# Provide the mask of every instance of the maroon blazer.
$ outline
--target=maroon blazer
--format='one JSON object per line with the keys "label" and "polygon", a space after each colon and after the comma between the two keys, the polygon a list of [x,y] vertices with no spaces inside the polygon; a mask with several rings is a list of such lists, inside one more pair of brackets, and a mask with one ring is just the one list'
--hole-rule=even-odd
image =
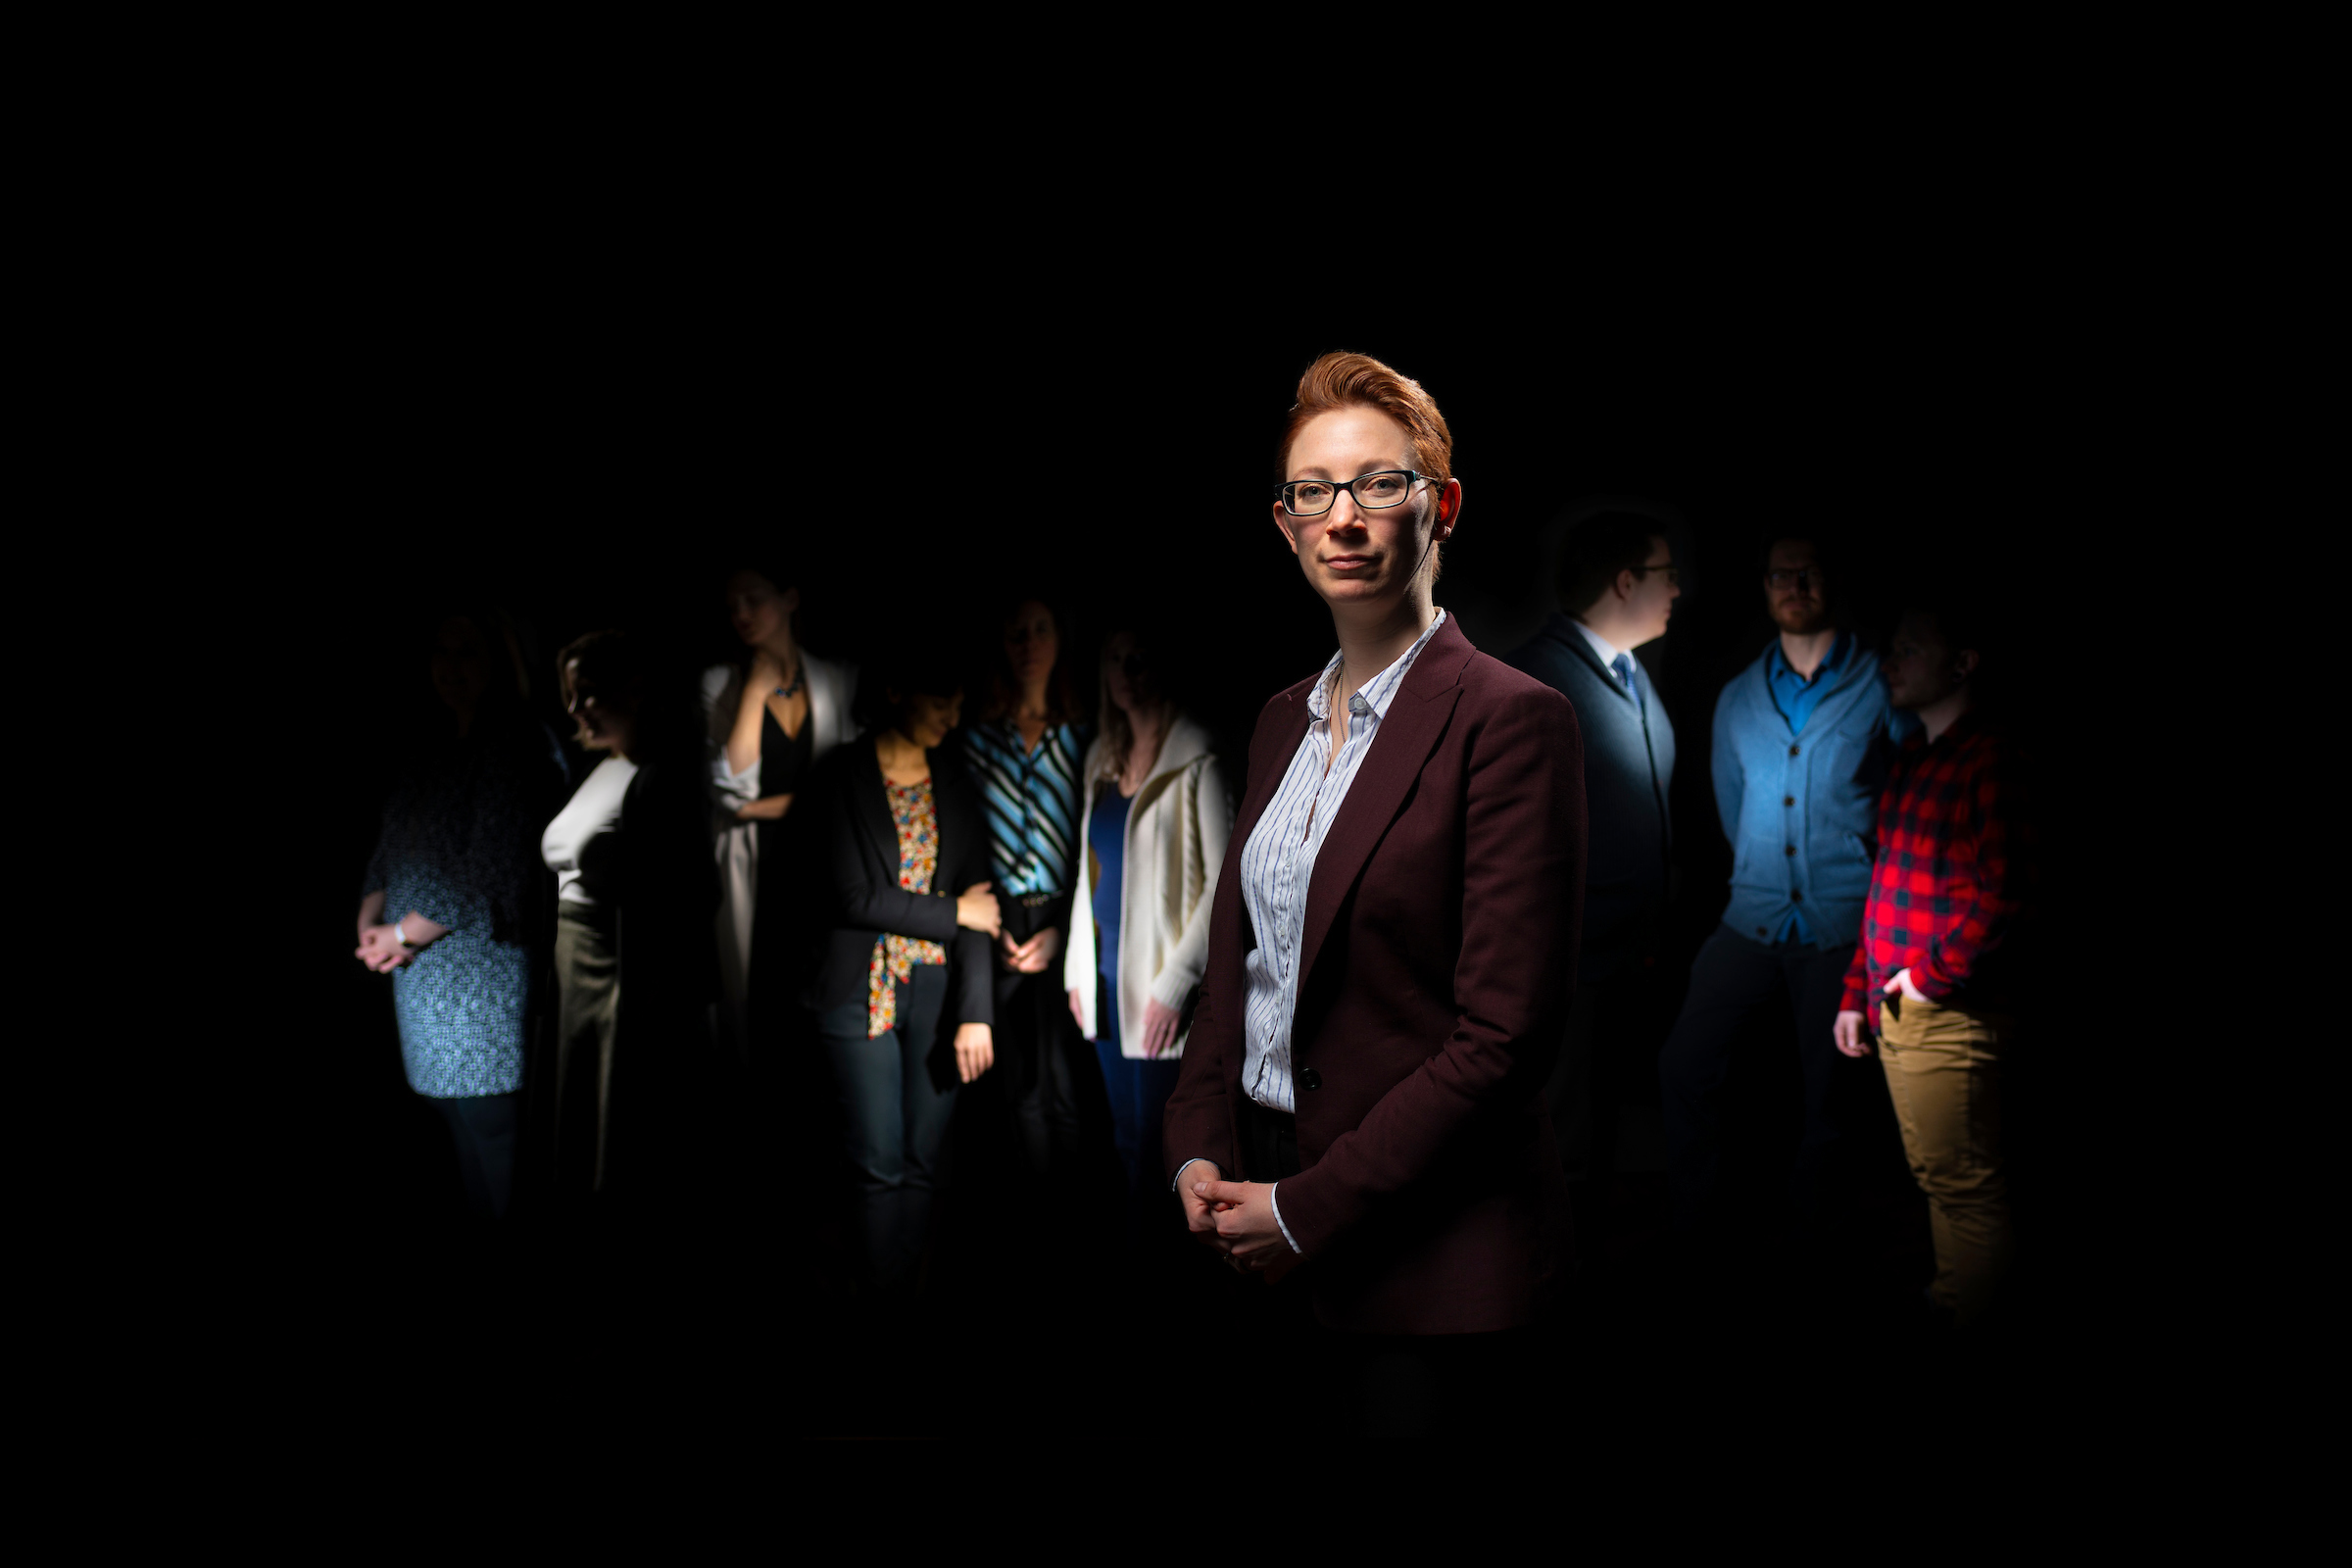
{"label": "maroon blazer", "polygon": [[[1588,837],[1581,738],[1572,706],[1556,691],[1477,651],[1448,615],[1403,680],[1318,853],[1307,894],[1292,1047],[1301,1173],[1280,1182],[1279,1212],[1305,1258],[1280,1289],[1311,1288],[1318,1317],[1330,1327],[1376,1333],[1459,1333],[1506,1329],[1534,1320],[1565,1260],[1568,1194],[1542,1091],[1560,1050],[1578,945]],[[1237,1179],[1247,955],[1256,944],[1242,894],[1241,856],[1304,735],[1311,679],[1280,693],[1264,708],[1249,748],[1249,783],[1213,900],[1206,974],[1163,1127],[1169,1178],[1185,1160],[1206,1156]]]}

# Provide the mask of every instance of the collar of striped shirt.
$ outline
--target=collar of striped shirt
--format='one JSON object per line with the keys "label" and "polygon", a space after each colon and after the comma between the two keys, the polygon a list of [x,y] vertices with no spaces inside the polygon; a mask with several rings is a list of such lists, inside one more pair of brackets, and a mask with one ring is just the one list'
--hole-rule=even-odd
{"label": "collar of striped shirt", "polygon": [[[1429,626],[1405,653],[1359,690],[1356,695],[1363,699],[1375,719],[1384,716],[1387,709],[1419,654],[1446,617],[1446,612],[1440,607]],[[1335,653],[1307,699],[1310,717],[1315,722],[1327,721],[1345,657],[1343,650]]]}

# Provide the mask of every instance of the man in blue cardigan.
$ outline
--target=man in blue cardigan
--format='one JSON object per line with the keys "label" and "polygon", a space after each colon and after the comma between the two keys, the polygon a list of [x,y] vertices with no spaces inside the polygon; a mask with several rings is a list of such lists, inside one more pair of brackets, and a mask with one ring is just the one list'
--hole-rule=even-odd
{"label": "man in blue cardigan", "polygon": [[1660,1057],[1661,1084],[1678,1222],[1690,1231],[1713,1217],[1721,1153],[1722,1095],[1735,1044],[1756,1010],[1783,995],[1794,1017],[1796,1050],[1804,1080],[1804,1122],[1791,1195],[1800,1231],[1818,1239],[1824,1218],[1825,1186],[1835,1186],[1844,1106],[1869,1091],[1834,1045],[1834,1026],[1872,874],[1877,804],[1896,747],[1916,721],[1894,709],[1877,661],[1834,620],[1823,553],[1812,539],[1777,539],[1768,550],[1763,587],[1778,637],[1721,692],[1713,719],[1711,771],[1722,826],[1736,854],[1724,920],[1693,959],[1688,998]]}
{"label": "man in blue cardigan", "polygon": [[1591,1223],[1615,1162],[1619,1100],[1632,1071],[1644,1075],[1666,1021],[1653,1003],[1658,991],[1657,947],[1671,882],[1672,833],[1668,803],[1675,759],[1674,728],[1634,650],[1664,635],[1680,589],[1671,548],[1654,518],[1627,512],[1605,512],[1583,520],[1569,538],[1557,582],[1563,610],[1505,661],[1569,697],[1584,740],[1590,853],[1577,978],[1565,1047],[1547,1092],[1581,1229]]}

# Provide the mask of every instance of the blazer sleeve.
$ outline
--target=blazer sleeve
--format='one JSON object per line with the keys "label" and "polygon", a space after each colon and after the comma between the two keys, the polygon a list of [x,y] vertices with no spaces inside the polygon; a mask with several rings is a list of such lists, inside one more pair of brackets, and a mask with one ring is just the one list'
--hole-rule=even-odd
{"label": "blazer sleeve", "polygon": [[[994,878],[993,854],[978,797],[957,773],[953,784],[944,784],[937,792],[942,817],[943,852],[935,886],[944,894],[949,919],[954,922],[955,900],[963,888]],[[994,953],[989,935],[957,925],[950,942],[954,994],[952,1022],[994,1025]],[[947,770],[934,766],[935,779]]]}
{"label": "blazer sleeve", "polygon": [[1384,1095],[1358,1127],[1335,1139],[1315,1165],[1280,1183],[1280,1212],[1299,1251],[1312,1256],[1388,1201],[1416,1189],[1446,1156],[1458,1156],[1488,1117],[1526,1105],[1540,1093],[1557,1055],[1577,954],[1586,859],[1587,815],[1581,737],[1571,704],[1556,691],[1533,686],[1505,694],[1469,739],[1462,823],[1461,942],[1454,979],[1458,1022],[1441,1050]]}
{"label": "blazer sleeve", "polygon": [[1210,922],[1217,880],[1229,842],[1232,820],[1224,781],[1214,757],[1203,760],[1187,782],[1187,804],[1195,818],[1191,828],[1207,869],[1206,882],[1192,908],[1178,940],[1149,989],[1152,1000],[1177,1009],[1205,974]]}
{"label": "blazer sleeve", "polygon": [[835,926],[879,931],[952,945],[957,934],[954,892],[919,894],[898,887],[895,877],[886,883],[877,879],[873,858],[866,853],[867,835],[859,820],[858,785],[864,781],[861,771],[849,766],[855,756],[845,752],[843,764],[833,769],[827,781],[824,823],[825,858]]}

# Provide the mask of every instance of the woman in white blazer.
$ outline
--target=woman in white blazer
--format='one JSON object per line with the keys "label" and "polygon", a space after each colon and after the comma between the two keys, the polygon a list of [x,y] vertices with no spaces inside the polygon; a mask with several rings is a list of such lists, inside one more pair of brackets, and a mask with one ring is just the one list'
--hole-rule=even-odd
{"label": "woman in white blazer", "polygon": [[1210,901],[1225,855],[1232,815],[1224,775],[1205,730],[1170,704],[1152,675],[1153,650],[1146,636],[1120,630],[1103,645],[1101,722],[1083,770],[1082,843],[1063,976],[1073,1013],[1095,1048],[1112,1113],[1114,1140],[1129,1178],[1131,1223],[1147,1199],[1157,1209],[1160,1115],[1177,1077],[1191,1003],[1205,969]]}
{"label": "woman in white blazer", "polygon": [[773,933],[755,937],[762,863],[779,863],[779,833],[796,794],[818,760],[857,733],[852,713],[855,669],[808,655],[795,639],[792,620],[801,601],[794,573],[778,567],[745,567],[732,573],[725,583],[725,606],[745,653],[742,662],[713,665],[702,678],[717,830],[715,850],[722,894],[715,929],[721,987],[719,1039],[745,1064],[752,1058],[754,975],[770,965]]}

